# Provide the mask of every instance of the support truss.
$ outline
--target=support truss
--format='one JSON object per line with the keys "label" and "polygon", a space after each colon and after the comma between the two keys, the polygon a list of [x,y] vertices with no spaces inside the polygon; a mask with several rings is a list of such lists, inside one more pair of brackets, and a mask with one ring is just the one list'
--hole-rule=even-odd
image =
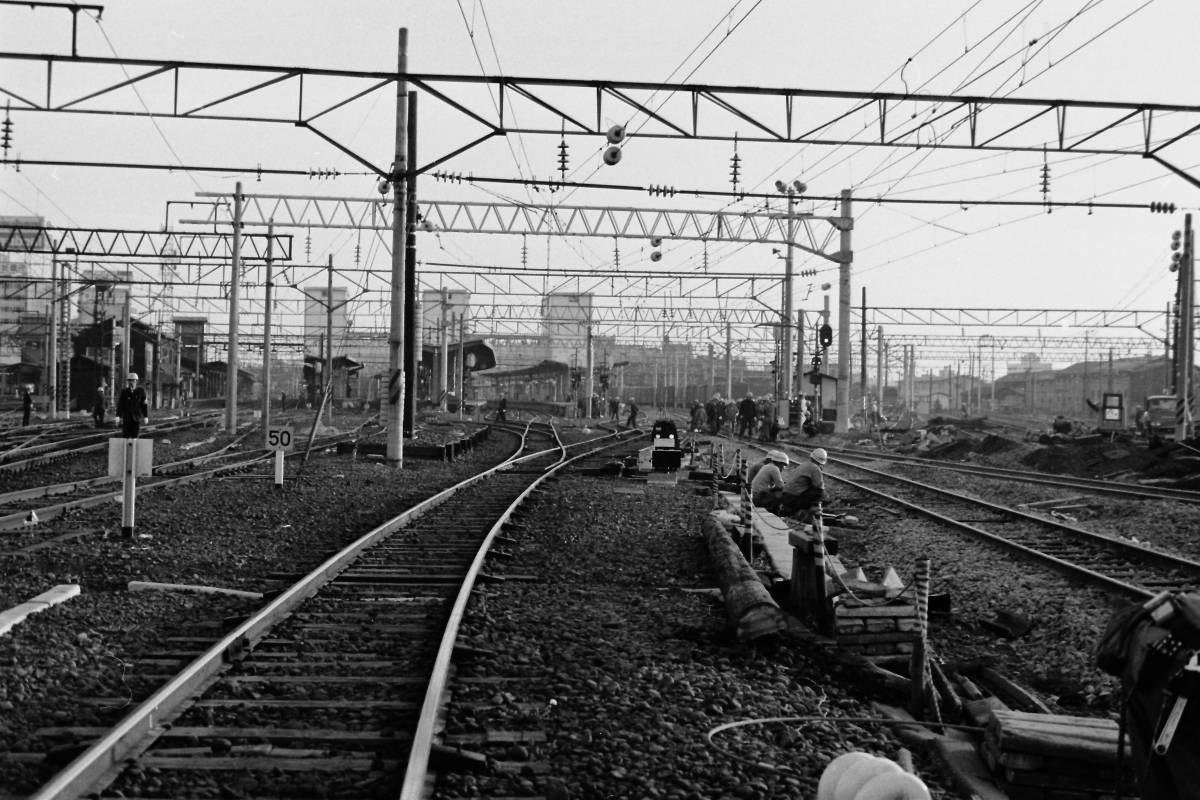
{"label": "support truss", "polygon": [[[134,230],[65,228],[23,226],[0,227],[0,252],[7,252],[113,258],[183,258],[199,260],[229,260],[232,255],[232,233],[181,233]],[[255,234],[242,236],[241,259],[266,261],[269,236]],[[291,257],[291,234],[275,234],[272,260],[287,262]]]}
{"label": "support truss", "polygon": [[[724,140],[802,144],[1139,155],[1171,167],[1158,155],[1165,147],[1200,135],[1200,106],[1187,104],[1127,103],[970,95],[918,94],[649,82],[360,71],[213,62],[193,62],[0,52],[0,62],[39,62],[46,66],[28,86],[0,81],[0,94],[12,102],[13,112],[44,112],[230,120],[285,124],[310,130],[334,148],[382,177],[390,176],[389,155],[364,156],[328,133],[327,116],[358,99],[390,88],[397,79],[475,123],[481,134],[415,170],[419,174],[496,136],[512,134],[603,136],[607,119],[646,119],[638,138]],[[80,73],[96,65],[120,66],[128,77],[69,93],[54,84],[76,85]],[[230,90],[215,97],[190,87],[209,86],[212,74],[241,73]],[[160,91],[143,91],[148,108],[130,108],[119,90],[154,84]],[[338,98],[317,101],[305,81],[345,85]],[[495,106],[478,102],[478,86],[487,86],[496,96]],[[250,101],[257,114],[235,113],[232,102]],[[291,92],[290,103],[277,102],[281,88]],[[844,101],[833,110],[829,101]]]}
{"label": "support truss", "polygon": [[[541,205],[494,202],[418,201],[420,228],[430,232],[682,240],[722,242],[787,244],[789,214],[779,212],[739,212],[596,206]],[[243,226],[264,228],[271,220],[276,227],[391,230],[392,204],[388,199],[250,194],[243,196]],[[800,214],[792,215],[800,236],[793,246],[837,264],[849,256],[828,249],[834,232],[852,227],[851,219]],[[219,215],[220,202],[207,206],[210,210],[206,218],[180,220],[184,224],[220,225],[230,223]],[[197,192],[197,197],[230,199],[231,195]],[[814,227],[818,221],[831,226],[822,237]]]}
{"label": "support truss", "polygon": [[1073,328],[1141,328],[1147,325],[1163,323],[1165,312],[1144,310],[1084,309],[947,308],[917,308],[869,307],[871,325],[904,326],[1004,327]]}

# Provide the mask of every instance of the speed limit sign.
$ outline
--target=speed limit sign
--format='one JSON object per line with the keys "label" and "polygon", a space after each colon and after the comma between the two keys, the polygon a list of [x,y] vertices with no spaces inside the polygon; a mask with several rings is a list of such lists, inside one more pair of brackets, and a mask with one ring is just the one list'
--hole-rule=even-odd
{"label": "speed limit sign", "polygon": [[266,441],[267,449],[282,452],[292,452],[294,437],[292,426],[271,426],[267,428]]}

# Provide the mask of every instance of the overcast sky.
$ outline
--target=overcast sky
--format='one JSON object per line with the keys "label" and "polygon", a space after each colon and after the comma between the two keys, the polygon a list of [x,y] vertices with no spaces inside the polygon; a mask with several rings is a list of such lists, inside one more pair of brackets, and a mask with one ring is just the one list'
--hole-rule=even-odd
{"label": "overcast sky", "polygon": [[[814,3],[795,0],[577,3],[557,0],[430,2],[181,2],[107,2],[101,21],[80,13],[78,51],[82,55],[394,72],[399,27],[408,27],[410,71],[864,91],[892,91],[1190,105],[1196,102],[1198,13],[1187,0],[1122,0]],[[984,200],[1144,203],[1166,200],[1190,211],[1196,191],[1188,182],[1136,154],[1122,156],[741,143],[738,152],[743,190],[770,191],[775,180],[802,179],[815,196],[855,192],[853,300],[865,286],[870,306],[1162,309],[1174,296],[1168,241],[1183,219],[1140,210],[978,206]],[[57,225],[156,229],[183,216],[166,213],[165,201],[193,199],[197,191],[230,192],[239,179],[247,192],[371,197],[377,179],[315,134],[284,125],[15,112],[12,156],[34,159],[339,170],[347,176],[319,179],[228,173],[29,166],[0,168],[0,214],[42,214]],[[620,165],[600,166],[601,137],[568,137],[571,180],[728,191],[732,143],[634,137],[626,141]],[[723,296],[693,302],[740,307],[778,306],[782,264],[767,245],[710,244],[666,242],[658,269],[760,275],[754,287],[721,282]],[[423,181],[421,198],[710,209],[752,207],[719,197],[653,198],[643,192],[584,189],[550,195],[515,186]],[[559,137],[516,136],[491,140],[442,165],[448,171],[494,177],[557,177]],[[322,121],[331,135],[377,164],[389,164],[394,143],[394,87],[362,97]],[[537,267],[611,269],[616,245],[622,268],[650,268],[649,245],[641,240],[529,239],[526,262]],[[521,237],[421,234],[424,289],[447,283],[431,264],[522,265]],[[68,54],[71,15],[59,9],[0,6],[0,49],[8,52]],[[419,161],[426,162],[477,137],[481,128],[427,94],[420,98]],[[351,264],[357,242],[363,264],[388,271],[388,255],[370,236],[316,231],[309,261]],[[619,295],[621,304],[658,303],[689,284],[642,283],[656,298],[646,302],[626,281],[581,279],[557,288]],[[56,99],[122,79],[119,69],[56,67]],[[0,61],[0,87],[21,95],[43,85],[45,65]],[[833,264],[804,256],[797,267],[823,270],[796,285],[801,308],[820,309],[820,282],[837,280]],[[1200,176],[1200,147],[1185,139],[1159,153],[1172,164]],[[230,110],[286,113],[296,96],[283,88]],[[186,88],[215,93],[250,85],[256,77],[224,71]],[[609,103],[603,122],[653,132],[645,117]],[[1097,141],[1137,143],[1142,122],[1136,117]],[[962,205],[874,205],[875,196],[962,201]],[[841,123],[848,133],[879,125],[873,111],[861,110]],[[146,84],[142,96],[122,95],[131,108],[163,95],[170,84]],[[1053,114],[1029,127],[1042,141],[1054,140]],[[1069,116],[1067,134],[1103,123]],[[492,99],[479,88],[464,95],[485,110]],[[666,112],[685,114],[679,99],[658,97]],[[830,203],[801,203],[819,216],[834,213]],[[821,107],[828,115],[853,107],[840,99]],[[530,106],[513,105],[531,124],[539,122]],[[731,130],[753,136],[753,125],[730,121]],[[528,280],[530,290],[555,287],[539,277]],[[1044,165],[1050,173],[1048,196],[1041,190]],[[295,261],[306,260],[298,232]]]}

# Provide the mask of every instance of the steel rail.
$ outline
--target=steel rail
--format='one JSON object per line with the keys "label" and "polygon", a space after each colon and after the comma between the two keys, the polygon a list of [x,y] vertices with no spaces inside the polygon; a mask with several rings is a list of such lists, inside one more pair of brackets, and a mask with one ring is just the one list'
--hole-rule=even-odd
{"label": "steel rail", "polygon": [[[969,532],[981,538],[1037,560],[1049,563],[1069,573],[1078,575],[1094,583],[1098,583],[1109,589],[1136,599],[1147,599],[1157,593],[1133,585],[1029,547],[961,521],[942,515],[937,512],[874,489],[852,480],[826,473],[826,477],[847,484],[867,493],[901,506],[953,528]],[[1004,508],[933,487],[923,487],[929,490],[952,496],[963,501],[974,502],[994,508]],[[1088,532],[1084,532],[1117,544],[1127,544],[1115,539]],[[846,466],[858,469],[866,468],[842,462]],[[1005,514],[1020,514],[1010,509],[1004,509]],[[1030,516],[1037,521],[1049,524],[1046,520]],[[1200,564],[1188,562],[1199,570]],[[898,478],[882,473],[876,473],[894,479]],[[1147,554],[1160,555],[1147,550],[1143,549]]]}
{"label": "steel rail", "polygon": [[[1065,531],[1079,538],[1093,540],[1126,553],[1143,564],[1150,563],[1161,568],[1178,569],[1200,580],[1200,562],[1167,554],[1111,536],[1017,510],[846,461],[830,458],[832,462],[897,483],[904,484],[958,501],[981,507],[1000,515],[1020,518],[1044,527]],[[1134,599],[1146,599],[1158,593],[1111,577],[1019,543],[870,487],[856,481],[825,472],[826,477],[854,487],[866,493],[903,507],[957,529],[969,532],[991,542],[1055,566]],[[748,448],[766,452],[766,448],[756,443],[745,443]],[[776,449],[795,450],[800,448],[774,442]]]}
{"label": "steel rail", "polygon": [[520,456],[525,444],[523,437],[520,448],[503,462],[443,490],[369,531],[327,559],[207,649],[174,677],[158,689],[100,739],[96,741],[26,800],[74,800],[125,768],[127,760],[144,752],[164,729],[163,725],[176,717],[186,703],[220,676],[226,667],[226,653],[234,648],[252,647],[268,634],[272,628],[347,568],[367,549],[459,492],[515,463],[537,457],[547,451]]}
{"label": "steel rail", "polygon": [[[558,470],[577,460],[611,447],[611,443],[566,459],[566,446],[559,442],[563,457],[553,467],[534,479],[506,509],[485,536],[468,570],[450,613],[435,659],[412,743],[398,800],[423,800],[429,761],[439,720],[439,711],[448,681],[454,646],[473,588],[493,541],[525,499]],[[616,439],[621,442],[628,431],[620,431],[590,442]]]}
{"label": "steel rail", "polygon": [[1043,517],[1016,509],[960,494],[956,492],[837,459],[830,460],[850,468],[866,472],[884,479],[908,485],[948,497],[954,500],[980,506],[994,513],[1017,517],[1044,526],[1067,532],[1082,538],[1096,540],[1125,551],[1133,557],[1184,570],[1200,577],[1200,563],[1147,548],[1121,539],[1056,520]]}
{"label": "steel rail", "polygon": [[[251,430],[217,452],[198,456],[193,459],[163,465],[153,470],[163,479],[143,482],[136,487],[139,493],[160,488],[184,485],[191,482],[218,477],[226,473],[242,471],[273,456],[273,451],[265,449],[258,450],[245,460],[178,477],[163,477],[163,470],[191,463],[197,464],[219,458],[244,457],[245,453],[228,453],[224,452],[251,434]],[[107,476],[90,480],[29,489],[0,495],[0,505],[47,494],[61,494],[121,480],[120,476]],[[92,507],[121,497],[122,489],[75,500],[70,500],[32,510],[42,522],[55,518],[67,512]],[[0,516],[0,532],[24,527],[31,509]],[[353,432],[320,440],[320,445],[328,446],[351,436]],[[75,453],[100,449],[105,443],[71,451]],[[298,453],[286,454],[290,458],[301,457]]]}
{"label": "steel rail", "polygon": [[950,464],[899,454],[844,448],[830,451],[847,458],[874,460],[883,460],[931,469],[957,472],[984,477],[992,477],[1008,480],[1067,488],[1087,490],[1096,493],[1127,497],[1166,499],[1189,503],[1200,503],[1200,492],[1188,490],[1149,486],[1113,481],[1027,472],[983,465]]}

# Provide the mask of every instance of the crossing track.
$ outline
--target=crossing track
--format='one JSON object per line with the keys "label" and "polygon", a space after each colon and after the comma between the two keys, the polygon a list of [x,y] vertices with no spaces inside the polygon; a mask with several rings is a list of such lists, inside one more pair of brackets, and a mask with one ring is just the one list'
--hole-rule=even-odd
{"label": "crossing track", "polygon": [[[119,430],[109,429],[98,429],[73,423],[41,427],[44,429],[18,439],[7,437],[0,443],[0,474],[20,472],[89,453],[97,453],[107,449],[107,440],[119,435]],[[216,424],[221,418],[219,413],[213,412],[174,419],[143,427],[142,432],[145,437]]]}
{"label": "crossing track", "polygon": [[[1128,598],[1145,599],[1167,590],[1195,590],[1200,587],[1200,564],[1076,526],[974,498],[831,456],[824,470],[826,477],[871,496],[1046,564],[1105,591]],[[808,451],[778,442],[771,446],[795,454],[806,455]],[[745,447],[758,451],[767,449],[757,444],[743,443]]]}
{"label": "crossing track", "polygon": [[188,662],[112,729],[74,730],[74,735],[93,737],[89,746],[28,800],[73,798],[109,789],[130,796],[174,796],[198,789],[253,781],[255,797],[312,798],[317,788],[330,796],[421,798],[459,627],[475,583],[491,579],[483,569],[491,549],[522,502],[558,470],[615,447],[629,448],[640,431],[628,431],[574,444],[535,449],[535,437],[546,440],[554,430],[528,430],[510,459],[443,491],[363,535],[304,576],[202,652],[163,655]]}
{"label": "crossing track", "polygon": [[1034,472],[971,464],[953,464],[931,459],[873,450],[850,448],[828,449],[831,454],[836,454],[848,461],[889,461],[923,468],[956,472],[982,477],[1045,485],[1060,489],[1079,490],[1097,494],[1140,499],[1155,499],[1174,500],[1187,503],[1200,503],[1200,492],[1190,490],[1176,489],[1108,480],[1083,478],[1065,475],[1052,475]]}
{"label": "crossing track", "polygon": [[[104,476],[87,480],[34,487],[0,494],[0,531],[22,528],[35,514],[37,520],[44,522],[66,513],[113,501],[121,496],[121,477]],[[239,450],[244,440],[262,430],[256,429],[244,434],[219,450],[154,467],[151,477],[138,479],[138,491],[142,492],[246,471],[273,457],[273,450]],[[315,439],[313,447],[326,447],[357,437],[357,428],[346,433]],[[67,499],[43,506],[44,497],[71,495]],[[305,441],[288,457],[301,458],[309,444]],[[108,443],[102,441],[96,445],[84,445],[83,450],[106,448]],[[83,452],[77,447],[73,452]]]}

